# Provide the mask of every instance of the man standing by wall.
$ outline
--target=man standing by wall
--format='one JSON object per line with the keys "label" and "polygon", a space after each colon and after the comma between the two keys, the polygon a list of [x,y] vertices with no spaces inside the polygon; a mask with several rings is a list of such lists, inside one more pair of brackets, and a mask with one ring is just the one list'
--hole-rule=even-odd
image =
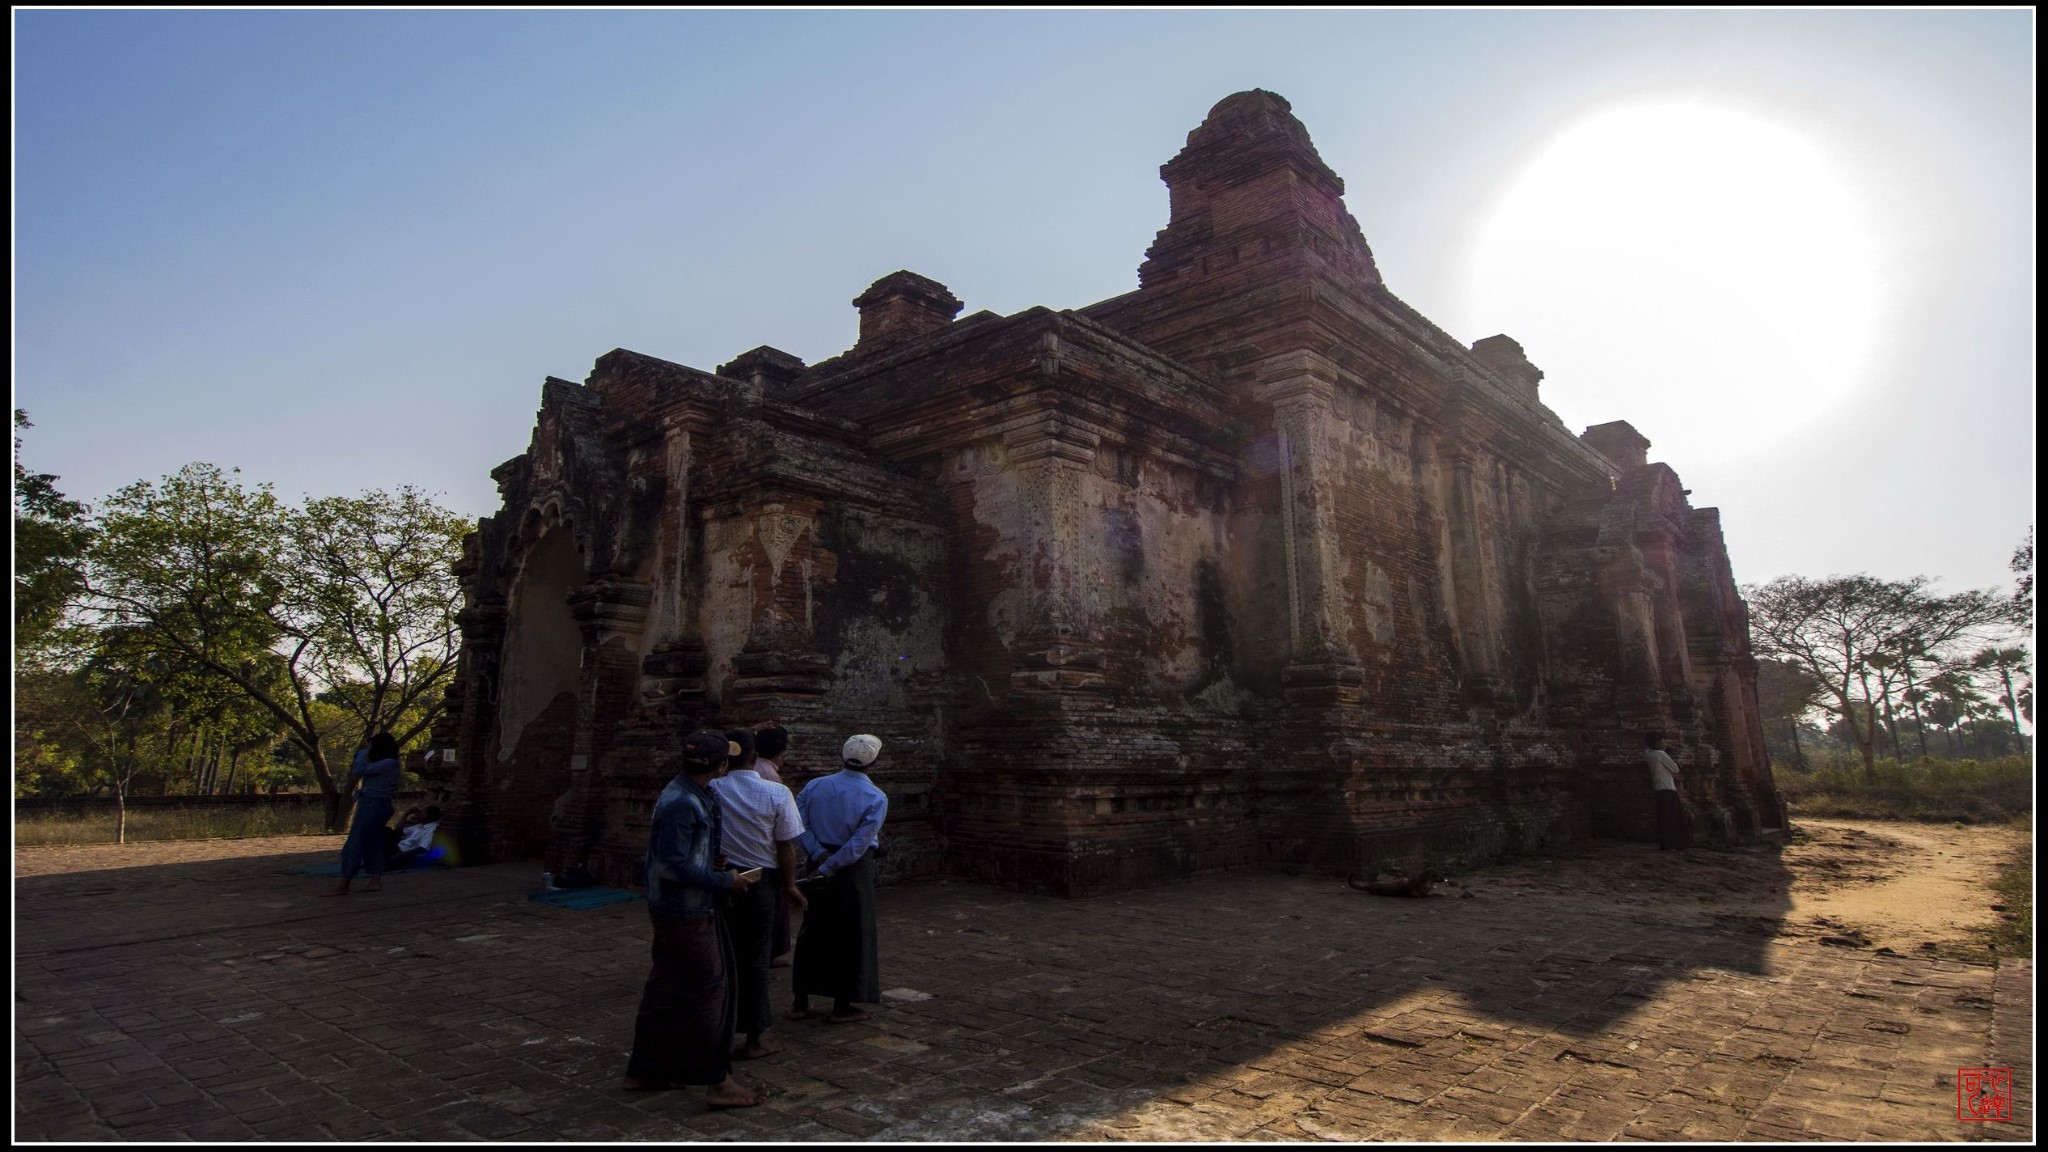
{"label": "man standing by wall", "polygon": [[807,903],[797,888],[796,841],[804,829],[793,794],[783,784],[766,781],[756,770],[753,734],[743,729],[726,732],[727,741],[740,749],[724,776],[710,782],[723,816],[724,848],[731,866],[737,870],[762,869],[761,879],[750,888],[733,896],[728,914],[738,988],[737,1028],[747,1039],[739,1058],[756,1059],[782,1050],[764,1037],[772,1019],[769,986],[778,895],[784,895],[800,909]]}
{"label": "man standing by wall", "polygon": [[1673,759],[1662,750],[1663,737],[1661,733],[1646,733],[1645,761],[1649,769],[1656,807],[1656,824],[1660,850],[1684,849],[1690,845],[1689,829],[1679,789],[1682,773]]}
{"label": "man standing by wall", "polygon": [[833,1000],[832,1023],[864,1020],[868,1014],[853,1007],[854,1002],[875,1003],[880,999],[876,917],[874,852],[887,811],[887,797],[867,776],[883,745],[879,738],[864,734],[848,738],[842,749],[843,770],[809,782],[797,799],[804,828],[800,841],[818,876],[797,943],[793,974],[794,1020],[811,1017],[810,995],[829,995]]}
{"label": "man standing by wall", "polygon": [[644,1091],[678,1085],[708,1085],[707,1103],[715,1109],[759,1105],[760,1097],[741,1086],[730,1074],[736,1007],[731,944],[715,905],[720,892],[745,893],[753,883],[715,865],[723,849],[719,804],[707,785],[726,763],[727,739],[716,731],[696,731],[684,740],[681,769],[656,800],[647,855],[647,898],[653,926],[653,964],[638,1012],[633,1049],[623,1088]]}

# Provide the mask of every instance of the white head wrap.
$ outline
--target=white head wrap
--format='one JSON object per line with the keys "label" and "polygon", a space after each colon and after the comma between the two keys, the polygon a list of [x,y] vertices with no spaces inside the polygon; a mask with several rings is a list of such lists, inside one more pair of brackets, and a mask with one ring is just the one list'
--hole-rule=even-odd
{"label": "white head wrap", "polygon": [[861,734],[850,737],[842,746],[842,757],[845,762],[856,767],[866,767],[876,759],[882,747],[882,741],[873,735]]}

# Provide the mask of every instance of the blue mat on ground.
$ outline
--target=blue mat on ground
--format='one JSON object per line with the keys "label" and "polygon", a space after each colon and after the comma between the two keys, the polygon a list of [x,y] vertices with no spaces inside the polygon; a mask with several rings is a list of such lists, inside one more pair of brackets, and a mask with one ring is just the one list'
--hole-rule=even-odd
{"label": "blue mat on ground", "polygon": [[[341,865],[337,862],[291,869],[289,874],[339,878],[341,874]],[[443,866],[437,863],[425,863],[403,868],[387,868],[383,875],[387,876],[418,872],[444,871]],[[366,879],[367,873],[359,872],[356,879]]]}
{"label": "blue mat on ground", "polygon": [[557,907],[575,910],[582,910],[640,899],[638,894],[630,891],[603,887],[592,887],[575,889],[560,889],[538,892],[529,896],[529,900]]}

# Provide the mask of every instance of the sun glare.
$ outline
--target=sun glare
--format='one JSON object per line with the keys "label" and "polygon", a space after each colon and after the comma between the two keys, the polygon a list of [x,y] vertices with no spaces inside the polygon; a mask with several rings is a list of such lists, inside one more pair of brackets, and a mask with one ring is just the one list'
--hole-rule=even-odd
{"label": "sun glare", "polygon": [[1517,339],[1546,374],[1543,397],[1576,430],[1590,423],[1626,418],[1654,442],[1652,457],[1676,465],[1735,456],[1800,430],[1845,401],[1869,364],[1877,320],[1877,259],[1855,193],[1815,146],[1794,132],[1743,112],[1701,103],[1639,104],[1598,114],[1562,132],[1514,178],[1479,231],[1468,283],[1475,338],[1502,331]]}

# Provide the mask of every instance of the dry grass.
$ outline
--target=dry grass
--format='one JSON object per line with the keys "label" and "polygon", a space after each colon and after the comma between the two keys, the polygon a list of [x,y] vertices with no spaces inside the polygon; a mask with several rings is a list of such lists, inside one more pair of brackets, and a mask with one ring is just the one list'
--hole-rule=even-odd
{"label": "dry grass", "polygon": [[[2033,912],[2034,878],[2032,868],[2024,847],[2002,869],[1995,887],[2001,899],[1993,907],[2000,915],[1999,923],[1987,932],[1986,948],[1999,958],[2031,959],[2034,924]],[[2032,840],[2031,819],[2024,822],[2030,844]]]}
{"label": "dry grass", "polygon": [[1805,773],[1781,763],[1774,768],[1775,781],[1793,814],[1827,818],[1891,819],[1949,823],[1994,824],[2031,817],[2033,764],[2029,758],[2007,757],[1987,761],[1926,759],[1902,764],[1887,760],[1877,761],[1875,782],[1867,778],[1860,765],[1832,766]]}
{"label": "dry grass", "polygon": [[[298,805],[261,805],[233,808],[162,808],[132,809],[128,812],[126,834],[129,841],[234,838],[321,834],[322,808],[319,804]],[[112,811],[85,813],[41,812],[18,815],[15,822],[15,843],[22,846],[114,843],[116,828]]]}

